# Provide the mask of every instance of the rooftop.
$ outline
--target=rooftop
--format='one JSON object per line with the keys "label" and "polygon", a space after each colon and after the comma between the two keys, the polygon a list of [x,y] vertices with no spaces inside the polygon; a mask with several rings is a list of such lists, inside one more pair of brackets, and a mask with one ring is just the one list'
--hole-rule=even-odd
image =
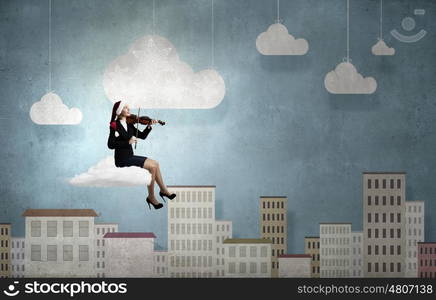
{"label": "rooftop", "polygon": [[362,172],[362,174],[370,174],[368,175],[373,174],[407,174],[407,173],[403,171],[398,171],[400,172]]}
{"label": "rooftop", "polygon": [[22,216],[27,217],[96,217],[98,216],[96,212],[92,209],[27,209],[23,214]]}
{"label": "rooftop", "polygon": [[245,239],[227,239],[222,242],[225,244],[253,244],[260,243],[271,244],[271,240],[267,239],[252,239],[249,238]]}
{"label": "rooftop", "polygon": [[141,232],[109,232],[111,233],[107,233],[102,237],[107,238],[155,238],[157,237],[153,234],[155,233]]}

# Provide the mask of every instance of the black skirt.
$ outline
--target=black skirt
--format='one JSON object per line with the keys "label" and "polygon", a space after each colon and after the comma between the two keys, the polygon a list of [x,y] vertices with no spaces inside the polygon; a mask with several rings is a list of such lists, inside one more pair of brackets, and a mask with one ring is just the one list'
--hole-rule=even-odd
{"label": "black skirt", "polygon": [[148,158],[146,157],[132,155],[134,156],[131,156],[126,159],[122,160],[117,163],[116,164],[117,167],[124,167],[135,166],[143,168],[145,160]]}

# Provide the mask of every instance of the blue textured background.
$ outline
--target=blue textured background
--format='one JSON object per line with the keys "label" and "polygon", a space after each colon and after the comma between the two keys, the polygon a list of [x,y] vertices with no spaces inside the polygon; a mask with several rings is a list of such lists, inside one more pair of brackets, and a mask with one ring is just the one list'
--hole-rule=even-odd
{"label": "blue textured background", "polygon": [[[378,88],[373,95],[335,95],[327,93],[323,83],[325,74],[334,69],[346,54],[346,0],[309,0],[281,1],[281,17],[292,35],[309,40],[309,52],[304,56],[265,57],[258,53],[255,46],[256,37],[273,23],[276,16],[276,0],[215,0],[215,67],[226,82],[226,96],[219,106],[210,110],[149,110],[146,115],[167,121],[168,125],[155,128],[146,141],[138,145],[137,154],[152,157],[160,162],[167,185],[216,185],[216,218],[233,221],[234,237],[257,237],[259,195],[284,195],[288,197],[288,252],[304,252],[303,236],[319,234],[319,222],[353,222],[353,230],[362,230],[362,171],[407,171],[407,200],[425,200],[426,210],[425,240],[436,240],[436,219],[432,214],[436,209],[436,123],[436,61],[435,20],[436,1],[384,1],[384,37],[387,44],[397,50],[393,57],[372,56],[371,48],[377,41],[379,29],[379,0],[352,0],[350,10],[350,56],[358,71],[377,80]],[[167,210],[149,211],[145,207],[145,188],[77,188],[66,183],[66,179],[83,172],[113,152],[106,147],[111,104],[105,96],[102,85],[102,75],[107,64],[126,51],[133,41],[152,32],[152,1],[90,0],[85,1],[53,0],[52,41],[53,89],[69,107],[78,107],[84,115],[79,126],[38,126],[29,117],[30,106],[48,92],[48,1],[26,0],[0,0],[1,171],[0,222],[12,222],[14,236],[24,235],[24,218],[20,216],[26,208],[92,208],[101,214],[98,222],[118,222],[122,231],[153,231],[158,237],[158,243],[166,248],[167,226]],[[210,0],[156,0],[156,33],[169,39],[175,46],[181,58],[197,71],[211,66]],[[415,17],[418,29],[423,28],[429,32],[424,39],[414,44],[399,43],[388,32],[396,27],[402,33],[401,20],[407,16]],[[426,16],[412,16],[415,8],[425,8]]]}

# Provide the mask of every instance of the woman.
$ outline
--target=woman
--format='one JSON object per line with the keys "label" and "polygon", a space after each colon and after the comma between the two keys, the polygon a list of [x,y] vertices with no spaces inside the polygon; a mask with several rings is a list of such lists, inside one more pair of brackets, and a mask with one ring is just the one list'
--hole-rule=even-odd
{"label": "woman", "polygon": [[[141,156],[137,156],[133,154],[132,144],[137,143],[136,134],[138,138],[145,139],[153,128],[149,125],[142,131],[137,130],[133,124],[127,124],[126,119],[130,114],[128,105],[122,101],[117,101],[113,107],[110,125],[110,132],[107,145],[109,149],[115,149],[115,153],[114,155],[116,167],[121,167],[136,166],[141,167],[149,171],[151,175],[151,181],[148,187],[148,196],[146,200],[150,209],[151,209],[150,204],[156,209],[160,209],[164,206],[157,201],[154,195],[154,183],[156,181],[160,188],[159,194],[165,202],[164,196],[170,199],[175,199],[176,194],[171,194],[167,188],[163,181],[158,162],[149,158]],[[158,123],[156,120],[152,120],[152,124]]]}

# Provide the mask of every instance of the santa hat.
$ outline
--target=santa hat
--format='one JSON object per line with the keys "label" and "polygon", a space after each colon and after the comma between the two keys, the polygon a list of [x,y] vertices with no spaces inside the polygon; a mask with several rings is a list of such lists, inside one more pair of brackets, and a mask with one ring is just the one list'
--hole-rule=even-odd
{"label": "santa hat", "polygon": [[116,124],[115,119],[117,115],[121,114],[122,110],[126,103],[125,102],[121,100],[116,102],[115,103],[113,107],[112,112],[110,125],[115,131],[116,129]]}

